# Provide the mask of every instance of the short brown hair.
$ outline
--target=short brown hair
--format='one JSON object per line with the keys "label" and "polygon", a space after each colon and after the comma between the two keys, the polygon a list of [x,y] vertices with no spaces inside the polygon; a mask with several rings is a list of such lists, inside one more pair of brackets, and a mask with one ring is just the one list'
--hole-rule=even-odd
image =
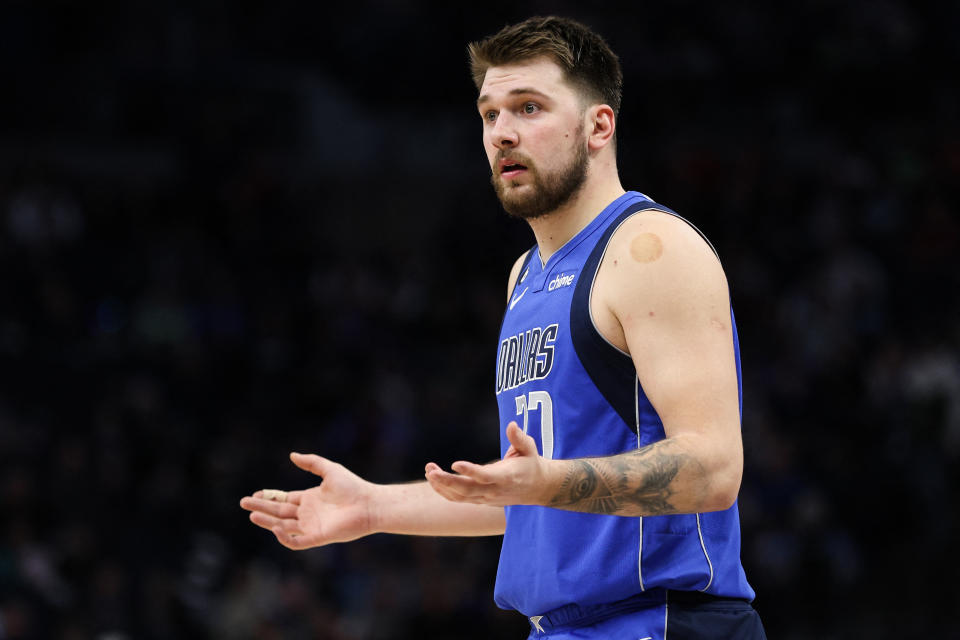
{"label": "short brown hair", "polygon": [[526,61],[538,57],[547,56],[561,67],[565,79],[588,99],[609,105],[619,115],[622,87],[622,73],[618,58],[600,36],[584,25],[574,20],[554,16],[542,17],[537,16],[504,28],[494,35],[467,45],[473,79],[479,91],[489,67]]}

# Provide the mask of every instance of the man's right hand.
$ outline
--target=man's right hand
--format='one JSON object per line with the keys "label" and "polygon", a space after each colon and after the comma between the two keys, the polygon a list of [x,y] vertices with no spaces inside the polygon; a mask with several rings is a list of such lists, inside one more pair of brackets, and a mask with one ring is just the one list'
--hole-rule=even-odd
{"label": "man's right hand", "polygon": [[322,478],[321,484],[308,490],[286,492],[262,490],[243,498],[240,503],[241,507],[251,512],[249,517],[253,523],[272,532],[280,543],[291,549],[300,550],[338,542],[346,542],[374,533],[370,504],[375,485],[362,479],[343,466],[316,455],[291,453],[291,460],[296,466]]}

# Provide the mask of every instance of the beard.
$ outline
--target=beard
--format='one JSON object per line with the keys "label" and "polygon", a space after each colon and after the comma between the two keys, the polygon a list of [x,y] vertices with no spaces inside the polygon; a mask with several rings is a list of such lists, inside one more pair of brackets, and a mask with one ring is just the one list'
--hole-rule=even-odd
{"label": "beard", "polygon": [[511,216],[524,219],[537,218],[548,214],[567,203],[582,187],[586,180],[589,159],[582,135],[582,126],[571,160],[566,166],[550,174],[542,174],[523,156],[511,154],[512,158],[527,168],[531,182],[525,193],[516,193],[516,181],[508,185],[499,177],[499,154],[494,166],[491,182],[504,209]]}

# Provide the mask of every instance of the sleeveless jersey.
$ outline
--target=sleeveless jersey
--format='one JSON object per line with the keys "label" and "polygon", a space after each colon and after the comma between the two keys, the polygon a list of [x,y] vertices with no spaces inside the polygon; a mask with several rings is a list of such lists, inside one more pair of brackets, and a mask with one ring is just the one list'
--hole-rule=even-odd
{"label": "sleeveless jersey", "polygon": [[[615,200],[543,265],[536,247],[530,250],[514,287],[502,323],[497,362],[496,393],[499,405],[501,456],[510,448],[504,430],[514,420],[536,441],[539,452],[546,458],[563,459],[619,454],[665,438],[662,421],[644,393],[630,357],[609,343],[595,328],[588,308],[592,285],[610,237],[625,218],[650,209],[678,215],[637,192],[629,192]],[[609,516],[522,505],[505,507],[506,522],[494,598],[498,606],[534,617],[571,603],[587,605],[615,602],[651,590],[684,590],[752,600],[755,594],[747,582],[740,561],[739,517],[736,503],[729,510],[705,513],[640,517]],[[738,388],[741,383],[739,348],[735,323],[733,329]]]}

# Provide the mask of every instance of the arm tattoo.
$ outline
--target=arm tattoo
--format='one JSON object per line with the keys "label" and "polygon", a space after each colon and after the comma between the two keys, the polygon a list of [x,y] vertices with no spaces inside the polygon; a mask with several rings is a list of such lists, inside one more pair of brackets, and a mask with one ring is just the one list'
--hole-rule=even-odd
{"label": "arm tattoo", "polygon": [[619,508],[611,485],[616,483],[616,479],[605,473],[604,469],[597,467],[586,460],[575,460],[563,482],[557,495],[552,500],[549,506],[564,506],[570,509],[577,505],[576,510],[604,513],[612,513]]}
{"label": "arm tattoo", "polygon": [[689,472],[699,475],[704,471],[697,461],[686,453],[666,451],[667,445],[662,441],[632,452],[604,458],[577,459],[573,461],[558,491],[551,499],[548,506],[577,511],[606,514],[633,515],[656,515],[677,513],[679,509],[670,501],[677,490],[675,481],[682,468],[690,467]]}

